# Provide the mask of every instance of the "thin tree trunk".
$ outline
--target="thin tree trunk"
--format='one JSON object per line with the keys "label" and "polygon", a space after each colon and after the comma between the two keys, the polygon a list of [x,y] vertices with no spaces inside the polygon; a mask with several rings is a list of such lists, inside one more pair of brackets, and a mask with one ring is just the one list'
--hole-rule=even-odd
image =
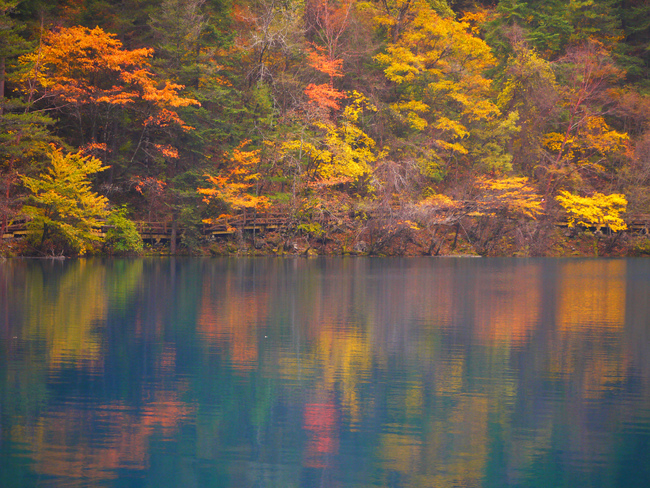
{"label": "thin tree trunk", "polygon": [[5,77],[6,71],[5,66],[5,58],[4,56],[0,58],[0,116],[2,116],[4,111],[5,84]]}
{"label": "thin tree trunk", "polygon": [[175,256],[176,252],[177,246],[178,222],[177,215],[175,211],[172,215],[171,239],[170,242],[170,254]]}

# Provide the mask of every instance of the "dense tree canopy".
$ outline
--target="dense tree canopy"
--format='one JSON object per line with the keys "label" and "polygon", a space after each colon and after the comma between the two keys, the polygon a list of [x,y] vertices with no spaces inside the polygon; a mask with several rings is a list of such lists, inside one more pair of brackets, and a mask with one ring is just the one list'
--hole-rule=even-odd
{"label": "dense tree canopy", "polygon": [[[94,0],[51,3],[47,8],[33,1],[0,0],[0,208],[3,230],[14,218],[34,214],[33,206],[22,208],[27,194],[36,192],[36,177],[55,157],[67,161],[80,151],[95,158],[105,171],[87,173],[93,191],[124,218],[179,222],[188,228],[239,212],[271,210],[293,216],[299,229],[318,212],[347,212],[351,216],[388,206],[398,222],[410,222],[412,209],[428,208],[427,215],[454,207],[454,215],[472,215],[464,201],[473,201],[476,215],[488,216],[483,200],[487,194],[506,202],[513,181],[525,189],[526,203],[505,205],[500,215],[542,223],[564,218],[581,202],[605,202],[619,194],[626,200],[628,214],[650,213],[650,115],[650,56],[650,8],[646,2],[601,0],[567,1],[297,0],[129,0],[118,7]],[[450,206],[430,206],[431,201],[457,202]],[[612,220],[611,230],[625,228],[621,222]],[[420,225],[442,220],[427,217]]]}

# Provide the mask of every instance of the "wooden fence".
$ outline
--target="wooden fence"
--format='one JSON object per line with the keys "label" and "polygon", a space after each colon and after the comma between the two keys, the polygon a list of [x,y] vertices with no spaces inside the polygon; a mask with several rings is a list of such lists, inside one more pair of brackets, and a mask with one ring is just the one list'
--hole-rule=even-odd
{"label": "wooden fence", "polygon": [[[282,228],[291,228],[296,222],[291,218],[281,214],[250,214],[236,216],[221,223],[213,224],[202,224],[198,229],[199,233],[207,238],[231,235],[237,232],[258,232],[262,233],[271,230],[276,230]],[[164,222],[136,222],[137,229],[145,242],[160,242],[170,240],[172,235],[172,221]],[[650,214],[629,216],[627,220],[628,231],[633,233],[650,234]],[[6,226],[1,238],[22,238],[28,235],[29,231],[26,220],[12,222]],[[104,237],[110,226],[104,225],[96,232],[99,236]],[[178,238],[185,232],[184,226],[178,225],[177,230]],[[557,222],[558,226],[566,226],[565,222]]]}

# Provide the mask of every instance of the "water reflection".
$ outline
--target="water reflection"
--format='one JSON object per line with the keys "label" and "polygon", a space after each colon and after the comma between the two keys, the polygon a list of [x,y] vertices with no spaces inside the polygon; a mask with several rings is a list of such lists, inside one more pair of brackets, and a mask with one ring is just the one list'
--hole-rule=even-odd
{"label": "water reflection", "polygon": [[650,362],[647,357],[650,284],[650,262],[635,260],[291,259],[155,259],[145,260],[13,261],[0,265],[0,486],[437,486],[643,486],[650,477]]}

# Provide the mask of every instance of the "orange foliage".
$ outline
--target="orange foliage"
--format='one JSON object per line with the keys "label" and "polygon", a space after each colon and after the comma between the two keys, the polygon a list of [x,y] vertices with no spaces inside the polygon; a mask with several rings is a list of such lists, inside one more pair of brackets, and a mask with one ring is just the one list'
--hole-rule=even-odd
{"label": "orange foliage", "polygon": [[314,49],[307,51],[308,64],[316,70],[328,75],[331,79],[335,77],[343,77],[342,69],[343,59],[333,59],[328,56],[323,48],[318,46],[314,46]]}
{"label": "orange foliage", "polygon": [[128,106],[144,101],[149,103],[159,111],[146,120],[159,125],[178,124],[188,130],[173,108],[200,104],[196,100],[179,96],[182,85],[167,82],[159,89],[160,80],[155,79],[150,69],[150,60],[154,49],[143,48],[129,51],[124,49],[120,40],[113,34],[105,32],[99,27],[93,29],[77,26],[46,33],[42,50],[21,57],[21,63],[30,66],[31,70],[23,78],[24,89],[33,97],[36,91],[42,93],[42,98],[53,97],[61,109],[67,105],[104,104]]}
{"label": "orange foliage", "polygon": [[320,108],[323,109],[340,110],[340,105],[338,100],[345,98],[345,94],[339,90],[333,88],[328,84],[321,84],[317,85],[313,84],[309,84],[305,89],[305,93],[308,97],[311,103],[313,103]]}
{"label": "orange foliage", "polygon": [[[245,139],[233,151],[230,156],[227,152],[224,156],[230,164],[219,176],[204,175],[211,186],[207,188],[197,188],[198,192],[203,195],[204,202],[209,203],[216,200],[220,200],[233,210],[253,209],[260,210],[267,208],[269,204],[268,198],[251,194],[250,191],[254,186],[260,175],[256,170],[260,162],[260,150],[246,151],[242,149],[251,142]],[[206,223],[212,223],[217,219],[207,219]]]}
{"label": "orange foliage", "polygon": [[335,77],[342,77],[342,65],[343,61],[340,59],[334,59],[328,55],[322,47],[314,46],[314,49],[307,51],[308,64],[316,70],[329,76],[329,84],[310,84],[306,87],[305,92],[310,102],[322,109],[340,110],[340,105],[339,100],[345,98],[345,93],[334,88],[333,83]]}
{"label": "orange foliage", "polygon": [[[12,431],[12,436],[27,444],[35,454],[34,472],[47,476],[60,476],[68,478],[105,480],[114,478],[117,469],[147,469],[149,462],[149,444],[152,434],[161,433],[165,436],[172,436],[181,422],[193,413],[193,408],[179,399],[186,385],[180,384],[173,390],[155,392],[152,399],[137,410],[120,402],[113,402],[97,406],[94,410],[71,409],[53,412],[40,418],[33,428],[16,427]],[[99,443],[88,435],[89,430],[84,426],[95,425],[98,421],[111,430],[105,442]],[[68,448],[73,438],[77,448],[73,451]]]}

